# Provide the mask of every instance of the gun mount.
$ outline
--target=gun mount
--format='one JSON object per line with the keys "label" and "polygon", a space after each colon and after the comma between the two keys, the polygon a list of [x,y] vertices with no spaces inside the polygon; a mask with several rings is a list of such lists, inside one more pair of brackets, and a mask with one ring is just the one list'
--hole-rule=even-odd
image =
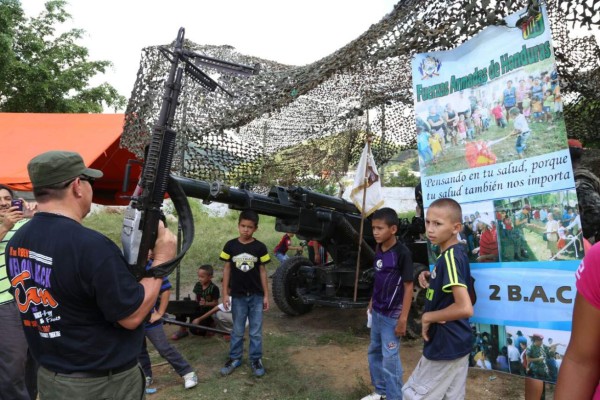
{"label": "gun mount", "polygon": [[[343,199],[319,193],[300,187],[272,187],[267,195],[230,187],[217,182],[212,183],[181,177],[174,177],[187,196],[211,202],[223,203],[236,210],[251,209],[260,214],[276,217],[275,229],[280,232],[294,233],[302,240],[317,240],[331,256],[331,261],[321,265],[315,265],[307,258],[300,256],[291,257],[281,265],[273,278],[273,295],[276,303],[283,312],[290,315],[299,315],[309,312],[314,305],[344,308],[357,308],[366,307],[371,297],[373,281],[374,240],[369,222],[364,225],[363,239],[359,238],[361,214],[353,204]],[[403,218],[398,237],[411,249],[416,275],[428,267],[426,242],[414,240],[412,224]],[[362,247],[357,295],[357,302],[353,297],[359,240]],[[415,299],[420,288],[416,283]]]}

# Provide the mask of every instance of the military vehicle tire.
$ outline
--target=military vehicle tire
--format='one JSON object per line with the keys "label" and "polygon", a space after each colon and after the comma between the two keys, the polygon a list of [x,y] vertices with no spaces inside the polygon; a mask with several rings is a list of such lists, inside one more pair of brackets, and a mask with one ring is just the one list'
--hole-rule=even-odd
{"label": "military vehicle tire", "polygon": [[425,301],[425,296],[426,290],[419,285],[418,278],[419,274],[424,271],[429,271],[429,267],[419,263],[414,263],[413,299],[408,319],[407,334],[414,339],[421,337],[421,318],[423,313]]}
{"label": "military vehicle tire", "polygon": [[312,310],[313,305],[303,303],[299,296],[298,291],[303,289],[307,283],[304,277],[299,274],[299,270],[301,266],[313,266],[310,260],[304,257],[296,256],[287,259],[284,263],[280,265],[273,277],[272,287],[274,300],[281,311],[291,316],[297,316],[307,313]]}

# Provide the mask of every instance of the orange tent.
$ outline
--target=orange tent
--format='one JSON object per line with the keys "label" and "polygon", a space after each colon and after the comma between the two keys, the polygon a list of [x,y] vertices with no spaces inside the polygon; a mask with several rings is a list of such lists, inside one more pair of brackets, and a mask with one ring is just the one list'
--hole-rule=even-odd
{"label": "orange tent", "polygon": [[0,146],[0,183],[5,184],[18,191],[31,191],[32,187],[28,176],[27,165],[30,159],[43,152],[53,150],[65,150],[79,152],[87,166],[103,171],[104,176],[94,183],[94,203],[109,205],[125,205],[129,202],[121,197],[126,194],[131,194],[137,182],[141,169],[139,164],[132,166],[129,184],[126,193],[122,192],[125,168],[127,161],[136,157],[126,149],[119,148],[119,141],[123,128],[124,114],[43,114],[21,113],[0,113],[0,134],[2,146]]}

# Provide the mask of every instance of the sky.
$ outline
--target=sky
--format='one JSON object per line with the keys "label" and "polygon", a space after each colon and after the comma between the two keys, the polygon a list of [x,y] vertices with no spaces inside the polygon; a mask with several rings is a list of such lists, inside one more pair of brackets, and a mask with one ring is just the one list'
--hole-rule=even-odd
{"label": "sky", "polygon": [[[114,66],[104,74],[99,75],[89,82],[94,86],[107,81],[128,99],[134,86],[143,47],[169,44],[176,38],[179,28],[184,26],[186,38],[198,44],[229,45],[241,53],[293,65],[306,65],[325,57],[358,37],[392,10],[397,0],[220,0],[104,0],[100,1],[69,0],[66,10],[73,18],[63,27],[85,29],[84,37],[77,43],[89,49],[89,60],[109,60]],[[44,0],[20,0],[27,16],[37,16],[43,10]]]}
{"label": "sky", "polygon": [[[143,47],[169,44],[176,38],[179,28],[184,26],[186,38],[198,44],[219,45],[230,45],[241,53],[292,65],[307,65],[329,55],[358,37],[392,10],[397,0],[166,0],[68,0],[66,10],[73,18],[60,26],[66,28],[76,28],[85,30],[84,37],[77,43],[89,49],[89,60],[108,60],[114,64],[105,74],[99,74],[89,82],[93,87],[106,81],[116,88],[122,96],[129,98],[135,82]],[[44,8],[45,0],[20,0],[27,16],[37,16]]]}

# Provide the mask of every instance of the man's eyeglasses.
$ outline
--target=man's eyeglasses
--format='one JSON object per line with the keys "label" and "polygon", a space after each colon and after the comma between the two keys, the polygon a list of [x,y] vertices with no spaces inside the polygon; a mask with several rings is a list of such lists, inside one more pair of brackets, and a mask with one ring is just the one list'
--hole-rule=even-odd
{"label": "man's eyeglasses", "polygon": [[95,178],[90,177],[88,176],[83,175],[76,177],[66,182],[63,186],[63,188],[67,188],[69,186],[78,178],[82,181],[86,181],[93,187],[94,181],[95,183]]}
{"label": "man's eyeglasses", "polygon": [[83,176],[79,176],[79,178],[81,181],[85,181],[89,182],[90,186],[92,186],[93,187],[95,180],[96,179],[88,176],[82,175]]}

